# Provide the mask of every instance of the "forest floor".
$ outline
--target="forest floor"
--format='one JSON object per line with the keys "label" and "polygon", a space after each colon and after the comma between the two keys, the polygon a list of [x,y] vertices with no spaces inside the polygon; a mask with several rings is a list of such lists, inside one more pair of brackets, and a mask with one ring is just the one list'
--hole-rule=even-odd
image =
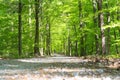
{"label": "forest floor", "polygon": [[94,59],[94,60],[82,58],[74,57],[68,57],[61,55],[57,55],[57,54],[52,57],[46,57],[36,58],[18,59],[0,59],[0,80],[120,80],[120,69],[112,69],[105,66],[108,65],[108,61],[107,64],[105,60],[102,60],[98,61]]}

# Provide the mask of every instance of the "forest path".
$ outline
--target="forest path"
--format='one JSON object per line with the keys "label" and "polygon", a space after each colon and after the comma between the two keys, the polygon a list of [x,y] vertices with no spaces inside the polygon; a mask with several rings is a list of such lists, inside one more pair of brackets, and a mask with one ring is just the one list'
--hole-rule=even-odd
{"label": "forest path", "polygon": [[20,59],[4,60],[0,60],[0,80],[120,80],[120,70],[113,69],[109,69],[104,67],[104,63],[96,63],[90,62],[86,59],[83,59],[75,57],[68,57],[59,55],[55,55],[55,57],[36,58],[26,59]]}

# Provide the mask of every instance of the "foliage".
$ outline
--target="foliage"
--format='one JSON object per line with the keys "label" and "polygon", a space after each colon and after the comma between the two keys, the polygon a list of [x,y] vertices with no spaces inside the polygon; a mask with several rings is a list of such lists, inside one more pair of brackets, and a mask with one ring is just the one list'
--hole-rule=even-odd
{"label": "foliage", "polygon": [[[101,35],[100,29],[97,24],[96,26],[93,25],[98,23],[94,23],[93,16],[97,17],[100,12],[103,12],[104,16],[104,25],[106,40],[106,44],[110,44],[110,53],[113,57],[114,55],[118,57],[119,57],[120,52],[120,28],[119,30],[120,24],[120,12],[118,3],[120,3],[120,1],[118,0],[104,0],[103,3],[103,9],[102,11],[98,11],[98,9],[96,13],[93,12],[93,5],[92,0],[41,0],[40,6],[39,8],[40,24],[40,31],[39,29],[40,35],[40,43],[39,48],[44,50],[43,51],[44,56],[45,54],[46,47],[47,33],[48,35],[46,28],[47,20],[48,18],[51,27],[50,28],[50,49],[51,53],[55,53],[53,52],[67,54],[68,50],[69,44],[70,43],[70,54],[75,57],[76,49],[76,40],[77,42],[78,57],[81,53],[81,46],[83,46],[87,55],[95,54],[96,50],[95,35],[99,35],[99,40],[97,41],[101,44],[100,33]],[[1,26],[0,33],[0,55],[3,56],[13,56],[17,57],[18,51],[18,0],[0,0],[0,28]],[[22,0],[22,56],[33,56],[34,43],[35,29],[35,15],[34,4],[35,4],[34,0]],[[80,19],[79,13],[79,1],[81,1],[82,9],[81,14],[82,12],[82,16]],[[110,14],[110,22],[111,23],[107,24],[107,12],[111,13]],[[109,32],[110,37],[110,41],[109,43],[107,42],[108,36],[108,29],[110,29],[110,34]],[[81,45],[80,39],[81,41],[81,37],[84,37],[84,43],[85,44]],[[84,23],[82,28],[80,28],[80,22]],[[119,52],[119,54],[117,54],[116,47],[118,47],[117,49]],[[69,42],[68,38],[70,37],[70,42]],[[108,5],[108,8],[106,8],[106,5]]]}

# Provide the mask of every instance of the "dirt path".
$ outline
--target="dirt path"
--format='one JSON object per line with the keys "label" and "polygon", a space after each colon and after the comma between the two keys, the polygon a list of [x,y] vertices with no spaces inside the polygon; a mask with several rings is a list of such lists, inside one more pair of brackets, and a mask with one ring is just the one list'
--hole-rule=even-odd
{"label": "dirt path", "polygon": [[117,70],[104,68],[104,64],[102,63],[92,63],[82,59],[74,57],[68,57],[57,55],[57,57],[52,57],[40,58],[22,59],[4,60],[0,60],[0,80],[120,80],[120,70]]}

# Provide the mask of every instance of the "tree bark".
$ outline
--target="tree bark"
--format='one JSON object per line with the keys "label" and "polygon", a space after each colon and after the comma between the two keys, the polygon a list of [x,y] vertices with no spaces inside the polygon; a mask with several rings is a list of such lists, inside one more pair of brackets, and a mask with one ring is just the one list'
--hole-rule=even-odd
{"label": "tree bark", "polygon": [[68,48],[67,55],[70,56],[71,56],[71,45],[70,34],[70,30],[68,28]]}
{"label": "tree bark", "polygon": [[[78,56],[79,56],[78,51],[78,41],[79,40],[75,39],[75,54],[73,55]],[[77,39],[77,32],[75,24],[73,27],[74,27],[75,36]]]}
{"label": "tree bark", "polygon": [[[113,33],[114,35],[114,40],[117,40],[117,33],[116,35],[117,31],[116,33],[116,28],[115,28]],[[115,44],[115,50],[117,54],[119,53],[118,46],[119,45]],[[115,17],[114,15],[116,15],[114,13],[110,15],[113,15],[111,16],[113,21],[114,21]]]}
{"label": "tree bark", "polygon": [[[95,37],[95,42],[96,54],[100,54],[100,49],[99,44],[100,46],[99,41],[99,35],[97,33],[98,29],[97,31],[97,28],[95,28],[95,34],[96,32]],[[97,25],[97,17],[95,15],[97,12],[97,4],[96,0],[92,0],[93,4],[93,9],[94,15],[93,19],[94,23],[94,27],[98,26]]]}
{"label": "tree bark", "polygon": [[108,28],[107,31],[107,54],[110,54],[110,48],[111,44],[110,41],[111,43],[110,38],[110,28]]}
{"label": "tree bark", "polygon": [[[117,55],[118,53],[119,55],[118,45],[116,43],[115,47]],[[114,35],[115,41],[117,39],[116,32],[114,28]]]}
{"label": "tree bark", "polygon": [[[82,4],[81,0],[78,0],[78,3],[79,7],[78,5],[79,9],[79,25],[82,32],[83,27],[83,23],[81,19],[82,19]],[[81,53],[80,51],[80,56],[85,56],[86,54],[85,55],[84,42],[84,33],[81,33],[80,46],[81,46],[80,49]]]}
{"label": "tree bark", "polygon": [[98,25],[100,28],[101,32],[101,36],[102,42],[101,40],[102,46],[102,50],[101,48],[102,55],[105,55],[106,53],[106,44],[105,37],[106,39],[105,34],[105,29],[103,28],[104,24],[104,21],[102,9],[102,2],[104,1],[100,0],[97,0],[98,5],[98,9],[99,13],[98,14]]}
{"label": "tree bark", "polygon": [[[107,46],[106,44],[107,51],[106,49],[108,55],[110,52],[110,44],[111,46],[110,41],[110,28],[108,28],[107,31]],[[108,26],[111,20],[110,17],[110,12],[108,10],[106,14],[107,19],[107,23],[106,23]],[[106,8],[108,9],[109,8],[108,5],[108,1],[106,4]]]}
{"label": "tree bark", "polygon": [[47,32],[46,37],[46,53],[47,55],[51,55],[51,49],[50,51],[51,47],[50,46],[51,42],[49,41],[51,41],[50,28],[50,20],[48,16],[46,20],[47,21],[46,26],[46,34]]}
{"label": "tree bark", "polygon": [[30,4],[31,2],[31,0],[29,0],[29,25],[31,28],[32,22],[31,16],[32,12],[32,5]]}
{"label": "tree bark", "polygon": [[[119,9],[120,5],[120,1],[118,0],[117,1],[117,7],[118,5],[117,14],[117,20],[120,21],[120,7]],[[118,29],[119,33],[119,37],[120,35],[120,28]]]}
{"label": "tree bark", "polygon": [[[120,21],[120,7],[119,9],[120,5],[120,1],[118,0],[117,1],[117,7],[118,5],[117,14],[117,20]],[[116,44],[115,48],[116,46],[116,51],[118,55],[119,53],[119,48],[117,44]],[[116,32],[114,29],[114,33],[115,41],[117,39]],[[119,36],[120,34],[120,28],[118,28]]]}
{"label": "tree bark", "polygon": [[35,35],[34,48],[34,52],[35,56],[39,55],[39,0],[35,0]]}
{"label": "tree bark", "polygon": [[19,0],[19,6],[18,10],[19,8],[18,13],[18,49],[19,57],[22,53],[22,4],[21,0]]}

